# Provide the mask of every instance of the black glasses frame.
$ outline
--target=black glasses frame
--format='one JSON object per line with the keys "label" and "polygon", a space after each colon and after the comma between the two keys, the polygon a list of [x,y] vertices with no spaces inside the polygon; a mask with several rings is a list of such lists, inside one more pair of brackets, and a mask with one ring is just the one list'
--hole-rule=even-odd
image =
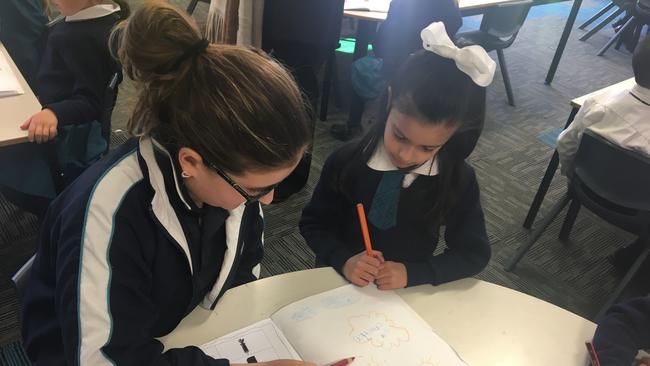
{"label": "black glasses frame", "polygon": [[276,184],[255,195],[251,195],[221,169],[212,163],[206,162],[208,167],[214,171],[222,178],[245,199],[247,204],[258,201],[263,197],[267,195],[275,189],[279,184]]}

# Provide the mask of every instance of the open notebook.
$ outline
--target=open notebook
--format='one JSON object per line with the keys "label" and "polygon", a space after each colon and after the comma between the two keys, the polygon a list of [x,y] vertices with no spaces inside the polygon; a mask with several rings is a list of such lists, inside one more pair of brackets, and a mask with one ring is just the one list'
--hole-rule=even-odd
{"label": "open notebook", "polygon": [[22,94],[24,93],[17,79],[10,66],[9,61],[4,53],[0,51],[0,97],[12,96]]}
{"label": "open notebook", "polygon": [[391,0],[345,0],[344,6],[344,10],[358,10],[365,11],[384,12],[388,12]]}
{"label": "open notebook", "polygon": [[207,354],[216,358],[227,358],[233,363],[245,363],[260,362],[283,358],[312,361],[320,366],[349,357],[356,357],[353,366],[379,366],[400,365],[423,366],[468,366],[447,343],[434,333],[430,326],[395,293],[379,290],[372,285],[362,288],[351,285],[341,287],[297,301],[277,311],[269,318],[202,345],[201,349]]}

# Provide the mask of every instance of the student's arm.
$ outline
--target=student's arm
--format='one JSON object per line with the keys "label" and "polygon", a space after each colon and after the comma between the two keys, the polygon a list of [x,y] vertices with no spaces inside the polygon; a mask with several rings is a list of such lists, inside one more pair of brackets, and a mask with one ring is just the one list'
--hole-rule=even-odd
{"label": "student's arm", "polygon": [[100,119],[102,111],[103,97],[111,75],[111,70],[107,67],[108,61],[100,58],[106,54],[89,46],[85,48],[77,43],[70,40],[66,42],[58,42],[52,46],[58,48],[55,52],[63,61],[66,66],[75,76],[70,98],[60,101],[46,103],[42,107],[52,110],[58,119],[58,126],[72,124],[81,124]]}
{"label": "student's arm", "polygon": [[338,203],[341,197],[335,186],[336,174],[341,167],[336,162],[336,153],[328,158],[323,167],[320,179],[313,193],[311,200],[304,209],[299,225],[300,231],[309,246],[316,253],[317,262],[323,262],[332,267],[342,274],[342,269],[347,260],[354,255],[337,236],[339,221],[341,214],[338,209]]}
{"label": "student's arm", "polygon": [[627,366],[631,365],[639,349],[644,349],[650,347],[650,298],[647,297],[643,298],[638,298],[615,306],[610,309],[599,325],[594,336],[593,343],[598,355],[600,363],[604,366]]}
{"label": "student's arm", "polygon": [[559,154],[560,162],[560,170],[563,175],[570,176],[573,170],[573,162],[577,153],[583,133],[590,126],[602,120],[605,113],[605,108],[592,99],[588,99],[577,113],[573,121],[566,130],[559,135],[556,148]]}
{"label": "student's arm", "polygon": [[[57,287],[56,302],[57,313],[62,329],[67,364],[83,366],[111,365],[120,366],[169,366],[173,365],[224,366],[229,365],[228,360],[216,360],[206,355],[195,346],[169,350],[163,353],[163,344],[152,336],[153,328],[160,315],[150,298],[153,278],[139,245],[138,230],[118,215],[111,226],[111,221],[97,222],[100,226],[92,226],[94,230],[112,226],[112,236],[108,242],[98,236],[90,240],[84,240],[77,235],[67,235],[67,241],[82,240],[84,248],[81,254],[76,250],[65,253],[60,251],[57,261],[57,276],[59,283]],[[68,243],[62,242],[63,247],[75,247]],[[90,215],[87,221],[94,221]]]}
{"label": "student's arm", "polygon": [[260,274],[260,266],[263,256],[263,235],[264,223],[261,206],[258,202],[256,205],[245,212],[245,218],[247,221],[247,232],[241,234],[245,235],[245,239],[244,246],[236,275],[230,287],[235,287],[258,279]]}
{"label": "student's arm", "polygon": [[407,286],[413,286],[423,284],[430,284],[437,285],[463,278],[472,276],[480,272],[488,264],[491,254],[490,244],[486,232],[483,212],[480,203],[480,195],[478,183],[473,170],[468,168],[469,177],[467,181],[466,189],[460,193],[456,208],[448,215],[445,232],[445,239],[447,247],[442,254],[432,256],[423,261],[404,263],[407,270],[408,282]]}

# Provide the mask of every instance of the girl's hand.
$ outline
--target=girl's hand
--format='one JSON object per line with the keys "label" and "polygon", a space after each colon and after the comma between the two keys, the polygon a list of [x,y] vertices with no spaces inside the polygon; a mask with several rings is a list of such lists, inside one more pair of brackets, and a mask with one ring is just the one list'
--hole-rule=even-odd
{"label": "girl's hand", "polygon": [[369,283],[374,281],[379,271],[379,267],[384,261],[382,252],[377,251],[373,251],[373,256],[368,256],[366,252],[364,251],[348,259],[344,265],[342,270],[345,277],[352,283],[358,286],[363,287],[367,286]]}
{"label": "girl's hand", "polygon": [[[281,360],[277,360],[264,362],[254,363],[254,365],[263,366],[316,366],[316,364],[311,362],[307,362],[294,360],[288,360],[285,359]],[[251,364],[231,364],[231,366],[246,366]]]}
{"label": "girl's hand", "polygon": [[404,264],[397,262],[387,261],[380,265],[378,273],[375,279],[375,282],[380,290],[388,290],[406,287],[408,278],[406,268]]}
{"label": "girl's hand", "polygon": [[55,138],[57,134],[58,119],[52,110],[46,108],[37,113],[32,116],[19,127],[23,130],[28,130],[28,138],[30,142],[43,143]]}

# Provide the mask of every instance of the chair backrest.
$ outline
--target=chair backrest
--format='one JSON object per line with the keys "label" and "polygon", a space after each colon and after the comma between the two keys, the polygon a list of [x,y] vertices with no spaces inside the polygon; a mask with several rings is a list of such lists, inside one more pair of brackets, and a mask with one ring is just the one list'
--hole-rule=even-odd
{"label": "chair backrest", "polygon": [[503,40],[509,39],[513,40],[522,26],[527,16],[532,4],[532,0],[524,0],[510,3],[501,4],[491,8],[484,14],[481,24],[480,29],[491,35],[499,38]]}
{"label": "chair backrest", "polygon": [[643,20],[644,22],[648,22],[650,18],[650,0],[638,0],[636,3],[635,11],[636,9],[637,16],[640,16],[644,18]]}
{"label": "chair backrest", "polygon": [[116,70],[111,77],[104,94],[104,101],[102,107],[102,114],[99,121],[102,127],[102,135],[107,143],[107,151],[110,144],[111,124],[112,113],[115,106],[118,94],[119,86],[123,78],[122,74],[121,67],[118,65]]}
{"label": "chair backrest", "polygon": [[608,141],[591,130],[587,130],[583,135],[574,164],[574,173],[571,185],[572,190],[577,193],[582,203],[588,208],[615,225],[625,228],[641,225],[647,227],[650,216],[650,158],[641,155],[633,151],[625,149]]}

